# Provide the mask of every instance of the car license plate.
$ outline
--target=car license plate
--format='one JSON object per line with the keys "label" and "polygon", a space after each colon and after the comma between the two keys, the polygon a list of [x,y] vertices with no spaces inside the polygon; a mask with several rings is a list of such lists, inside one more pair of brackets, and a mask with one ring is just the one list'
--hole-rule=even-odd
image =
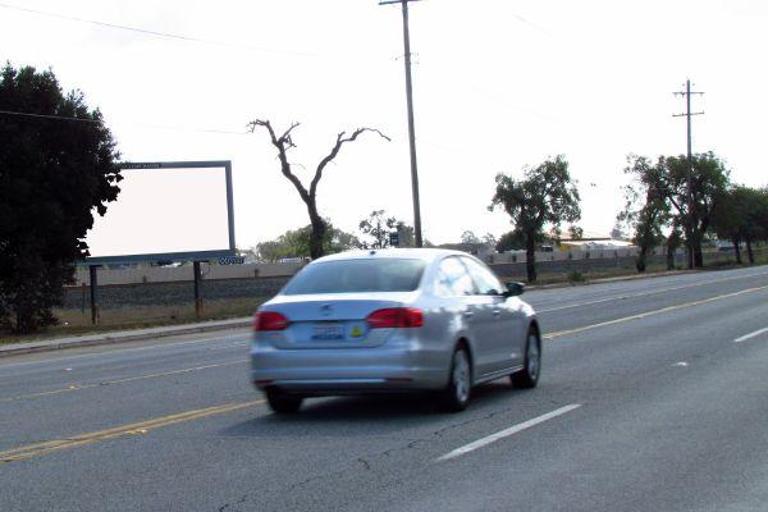
{"label": "car license plate", "polygon": [[314,340],[322,341],[339,340],[344,339],[344,326],[340,323],[322,323],[313,325],[312,338]]}

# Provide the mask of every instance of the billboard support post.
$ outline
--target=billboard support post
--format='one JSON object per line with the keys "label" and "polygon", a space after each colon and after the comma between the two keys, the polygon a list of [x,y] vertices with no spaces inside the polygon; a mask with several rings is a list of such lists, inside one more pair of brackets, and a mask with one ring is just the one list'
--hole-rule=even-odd
{"label": "billboard support post", "polygon": [[98,265],[89,265],[90,296],[91,316],[92,325],[98,325],[99,321],[98,292]]}
{"label": "billboard support post", "polygon": [[194,286],[195,314],[197,319],[201,318],[203,311],[203,300],[201,292],[201,284],[202,278],[200,261],[193,261]]}

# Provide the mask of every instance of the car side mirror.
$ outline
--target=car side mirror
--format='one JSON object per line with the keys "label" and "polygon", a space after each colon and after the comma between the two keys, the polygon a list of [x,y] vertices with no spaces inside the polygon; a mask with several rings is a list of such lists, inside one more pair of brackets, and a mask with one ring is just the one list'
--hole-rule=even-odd
{"label": "car side mirror", "polygon": [[518,282],[510,282],[506,284],[507,290],[503,295],[508,298],[510,297],[519,296],[523,294],[525,289],[525,284]]}

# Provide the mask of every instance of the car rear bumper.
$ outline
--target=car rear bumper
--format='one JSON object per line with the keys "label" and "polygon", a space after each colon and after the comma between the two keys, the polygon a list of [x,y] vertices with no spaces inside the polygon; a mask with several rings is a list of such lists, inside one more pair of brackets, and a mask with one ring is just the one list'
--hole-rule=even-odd
{"label": "car rear bumper", "polygon": [[442,353],[427,353],[422,350],[388,349],[383,347],[346,349],[304,349],[288,350],[254,346],[251,352],[251,380],[259,389],[276,388],[286,392],[317,396],[328,395],[409,392],[441,389],[446,385],[448,377],[448,362],[443,360]]}

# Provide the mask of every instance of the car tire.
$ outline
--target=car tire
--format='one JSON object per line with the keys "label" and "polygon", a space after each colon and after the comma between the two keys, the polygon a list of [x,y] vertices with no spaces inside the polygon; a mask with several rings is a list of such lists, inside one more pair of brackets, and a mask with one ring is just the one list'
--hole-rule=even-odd
{"label": "car tire", "polygon": [[275,414],[294,414],[298,412],[303,402],[303,397],[288,395],[275,389],[268,389],[266,392],[267,401],[270,408]]}
{"label": "car tire", "polygon": [[531,327],[528,332],[526,342],[524,368],[511,375],[511,382],[515,387],[528,389],[537,387],[541,371],[541,340],[538,331],[535,327]]}
{"label": "car tire", "polygon": [[452,356],[448,384],[441,394],[441,401],[442,409],[448,412],[459,412],[465,410],[471,397],[472,379],[472,372],[468,350],[463,346],[457,347]]}

